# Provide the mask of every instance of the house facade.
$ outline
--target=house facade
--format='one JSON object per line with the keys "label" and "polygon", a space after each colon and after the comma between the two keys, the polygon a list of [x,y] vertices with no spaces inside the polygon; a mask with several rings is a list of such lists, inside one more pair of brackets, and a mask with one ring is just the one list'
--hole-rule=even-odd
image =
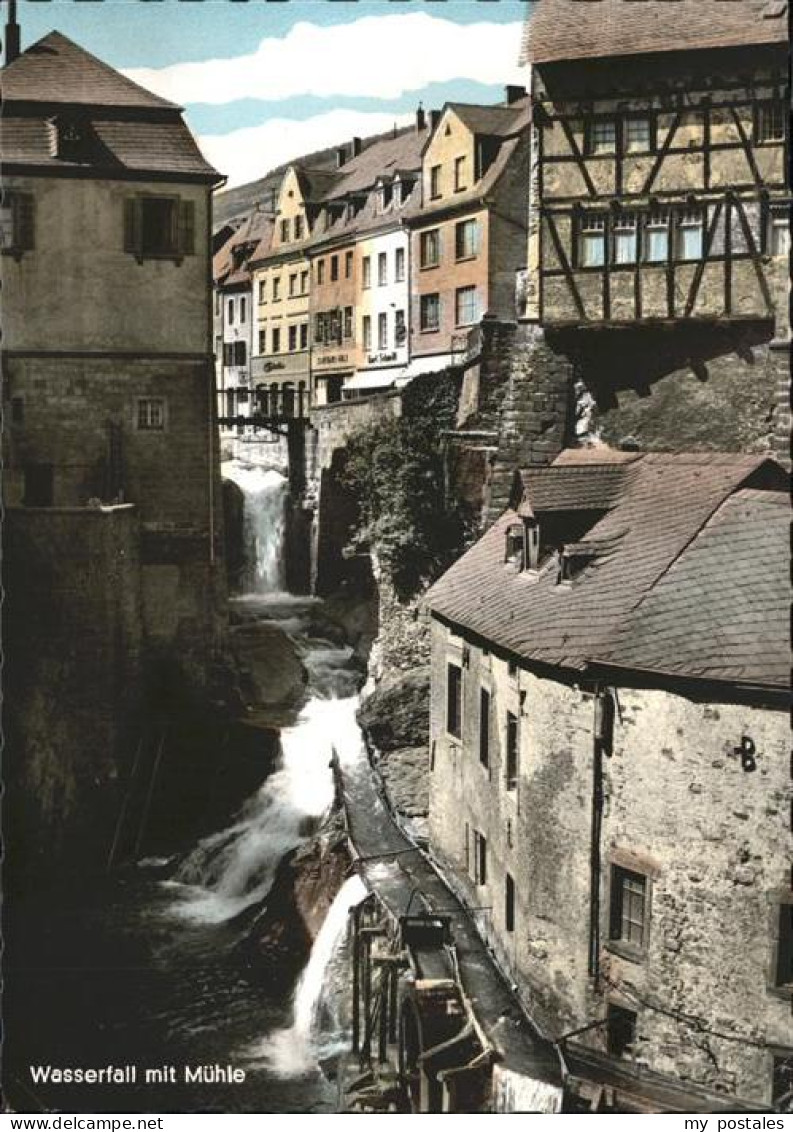
{"label": "house facade", "polygon": [[628,390],[626,401],[663,380],[688,407],[680,416],[696,417],[697,383],[712,382],[716,406],[735,400],[744,381],[768,408],[741,429],[736,415],[714,413],[706,439],[710,447],[742,447],[748,426],[754,443],[786,455],[789,426],[786,391],[789,362],[789,273],[790,227],[788,37],[786,3],[681,0],[672,12],[663,1],[630,6],[614,0],[584,6],[567,0],[542,0],[527,24],[525,59],[531,63],[534,116],[534,158],[528,262],[538,269],[524,314],[558,335],[559,346],[576,360],[579,376],[600,406],[610,442],[609,409],[614,429],[644,427],[650,441],[652,423],[621,417],[602,389]]}
{"label": "house facade", "polygon": [[21,810],[40,855],[47,844],[74,852],[81,827],[89,854],[100,836],[111,840],[107,827],[135,705],[157,665],[204,682],[221,630],[218,489],[210,261],[211,191],[222,179],[203,159],[177,107],[135,85],[59,33],[52,33],[9,62],[3,71],[4,208],[2,218],[5,383],[4,473],[7,673],[9,694],[10,778],[21,795]]}
{"label": "house facade", "polygon": [[566,1105],[573,1111],[790,1111],[793,1070],[793,892],[789,881],[793,842],[789,821],[787,572],[785,478],[779,466],[756,457],[622,453],[593,449],[563,452],[554,464],[517,477],[512,506],[429,593],[433,625],[430,803],[430,843],[544,1034],[558,1043],[567,1067]]}

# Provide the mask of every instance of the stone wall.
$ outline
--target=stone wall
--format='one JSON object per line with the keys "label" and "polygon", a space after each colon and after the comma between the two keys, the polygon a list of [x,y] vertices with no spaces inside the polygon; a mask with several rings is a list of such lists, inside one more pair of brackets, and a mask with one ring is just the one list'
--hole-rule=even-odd
{"label": "stone wall", "polygon": [[[757,701],[740,702],[712,688],[697,692],[628,682],[618,690],[612,757],[604,759],[604,800],[599,878],[599,979],[589,977],[594,708],[593,694],[572,682],[509,666],[508,659],[457,637],[437,622],[433,626],[430,817],[431,843],[479,912],[476,920],[517,982],[532,1014],[554,1037],[603,1018],[609,1002],[637,1012],[637,1037],[624,1056],[629,1062],[759,1105],[771,1103],[773,1047],[790,1047],[790,992],[771,988],[780,899],[789,899],[789,862],[793,854],[789,820],[790,790],[787,713]],[[648,941],[642,955],[630,957],[609,941],[609,886],[611,865],[621,865],[647,876],[650,904]],[[449,735],[446,726],[447,663],[463,668],[463,741]],[[504,748],[507,711],[519,718],[519,775],[515,790],[505,780]],[[492,694],[488,766],[479,758],[479,696],[483,687]],[[472,879],[474,830],[487,838],[487,880],[479,886]],[[736,750],[747,735],[757,750],[757,771],[746,771]],[[508,932],[505,917],[506,874],[516,887],[515,926]],[[579,1039],[596,1049],[604,1049],[603,1027]]]}
{"label": "stone wall", "polygon": [[12,509],[6,510],[4,580],[5,711],[5,826],[8,850],[15,873],[37,868],[55,869],[58,861],[100,867],[107,861],[119,799],[119,785],[130,751],[134,720],[141,693],[141,597],[138,555],[138,518],[133,506],[104,509]]}

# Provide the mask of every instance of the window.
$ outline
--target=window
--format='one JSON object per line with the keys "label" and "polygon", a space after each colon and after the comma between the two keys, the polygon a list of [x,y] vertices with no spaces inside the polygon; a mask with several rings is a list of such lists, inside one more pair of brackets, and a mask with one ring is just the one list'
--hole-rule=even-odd
{"label": "window", "polygon": [[504,909],[505,929],[508,932],[513,932],[515,927],[515,886],[513,878],[510,874],[506,874],[505,879],[505,905]]}
{"label": "window", "polygon": [[440,188],[441,170],[441,165],[436,165],[431,167],[430,172],[430,198],[434,200],[440,198],[441,194]]}
{"label": "window", "polygon": [[635,1042],[637,1014],[634,1012],[609,1002],[607,1006],[606,1029],[606,1038],[608,1054],[619,1058]]}
{"label": "window", "polygon": [[281,278],[278,276],[274,276],[272,281],[273,299],[275,301],[280,301],[280,297]]}
{"label": "window", "polygon": [[420,267],[425,268],[437,266],[440,260],[440,229],[434,229],[421,233],[420,238]]}
{"label": "window", "polygon": [[26,193],[4,191],[0,205],[0,249],[4,252],[16,252],[34,248],[34,199],[32,194]]}
{"label": "window", "polygon": [[637,262],[638,254],[638,219],[636,213],[621,213],[614,219],[613,227],[614,263],[619,264],[633,264]]}
{"label": "window", "polygon": [[755,108],[754,139],[756,143],[783,141],[785,137],[785,125],[786,113],[784,104],[780,101],[759,103]]}
{"label": "window", "polygon": [[470,219],[455,224],[455,255],[457,260],[474,257],[478,251],[478,223],[476,219]]}
{"label": "window", "polygon": [[639,952],[645,950],[647,942],[648,879],[644,875],[613,864],[611,871],[611,889],[609,937],[611,941],[622,943]]}
{"label": "window", "polygon": [[25,466],[24,471],[23,505],[27,507],[50,507],[54,505],[54,468],[52,464],[34,463]]}
{"label": "window", "polygon": [[289,279],[289,297],[294,297],[297,293],[297,288],[298,278],[297,274],[290,274]]}
{"label": "window", "polygon": [[584,212],[580,220],[580,243],[579,254],[581,267],[602,267],[605,262],[606,230],[606,216],[602,213]]}
{"label": "window", "polygon": [[388,343],[388,338],[387,313],[380,313],[378,316],[378,349],[382,351],[387,349]]}
{"label": "window", "polygon": [[644,258],[647,263],[667,263],[669,248],[669,214],[665,212],[653,212],[648,216],[645,227]]}
{"label": "window", "polygon": [[309,273],[307,270],[301,272],[301,294],[307,294],[309,289]]}
{"label": "window", "polygon": [[490,732],[490,716],[491,700],[490,691],[481,688],[480,695],[479,728],[479,761],[484,767],[489,768]]}
{"label": "window", "polygon": [[318,344],[324,344],[325,340],[325,315],[322,313],[318,313],[315,318],[315,342]]}
{"label": "window", "polygon": [[517,788],[519,772],[519,722],[517,716],[511,712],[508,712],[506,726],[506,764],[505,779],[506,789],[511,791]]}
{"label": "window", "polygon": [[288,348],[290,352],[296,351],[297,345],[297,327],[293,325],[288,328]]}
{"label": "window", "polygon": [[702,209],[690,209],[682,212],[677,216],[676,231],[676,258],[683,261],[701,259],[703,252],[703,229],[704,221]]}
{"label": "window", "polygon": [[344,327],[343,331],[344,337],[350,339],[353,335],[353,308],[349,306],[344,308]]}
{"label": "window", "polygon": [[793,902],[779,904],[776,911],[778,918],[777,924],[774,981],[775,986],[789,989],[793,989]]}
{"label": "window", "polygon": [[294,234],[295,240],[302,240],[304,233],[304,222],[303,217],[298,215],[294,219]]}
{"label": "window", "polygon": [[281,340],[281,333],[280,328],[273,328],[272,333],[272,353],[277,354],[280,352]]}
{"label": "window", "polygon": [[383,286],[387,284],[387,253],[378,253],[378,285]]}
{"label": "window", "polygon": [[438,330],[440,325],[440,297],[438,293],[433,293],[420,296],[420,329],[423,331],[429,331]]}
{"label": "window", "polygon": [[793,1050],[787,1053],[780,1049],[773,1059],[772,1098],[773,1111],[781,1113],[793,1113]]}
{"label": "window", "polygon": [[362,336],[363,346],[365,350],[371,350],[372,341],[371,318],[369,315],[364,315],[362,321]]}
{"label": "window", "polygon": [[260,328],[258,336],[259,350],[259,354],[262,355],[266,353],[266,331]]}
{"label": "window", "polygon": [[458,665],[449,662],[447,666],[447,732],[457,738],[461,738],[462,720],[462,668]]}
{"label": "window", "polygon": [[247,306],[246,297],[242,296],[240,299],[240,322],[245,324],[247,317]]}
{"label": "window", "polygon": [[522,571],[526,565],[526,531],[523,523],[512,525],[507,529],[505,543],[505,563]]}
{"label": "window", "polygon": [[616,149],[616,125],[613,119],[598,119],[588,124],[586,152],[591,155],[608,154],[614,153]]}
{"label": "window", "polygon": [[649,152],[653,149],[651,123],[649,117],[629,117],[624,124],[624,148],[626,152]]}
{"label": "window", "polygon": [[395,255],[395,282],[403,282],[405,278],[405,252],[404,248],[397,248]]}
{"label": "window", "polygon": [[362,284],[363,288],[371,288],[371,260],[369,256],[365,256],[362,260]]}
{"label": "window", "polygon": [[258,300],[260,304],[266,303],[266,284],[264,280],[259,282],[258,289]]}
{"label": "window", "polygon": [[233,364],[238,367],[245,366],[247,358],[247,347],[246,342],[239,340],[233,343]]}
{"label": "window", "polygon": [[234,326],[235,312],[235,304],[233,299],[229,299],[227,306],[227,321],[230,326]]}
{"label": "window", "polygon": [[348,250],[345,254],[345,278],[351,278],[353,269],[353,252]]}
{"label": "window", "polygon": [[165,427],[165,400],[161,398],[142,398],[137,400],[137,429],[141,431],[163,431]]}
{"label": "window", "polygon": [[317,263],[317,281],[320,285],[324,283],[325,275],[325,263],[324,259],[320,259]]}
{"label": "window", "polygon": [[126,199],[124,207],[124,250],[133,253],[139,258],[152,257],[177,258],[194,253],[194,203],[174,197],[162,197],[141,195]]}
{"label": "window", "polygon": [[288,219],[283,219],[280,223],[280,236],[281,242],[288,242],[290,225]]}
{"label": "window", "polygon": [[395,311],[395,345],[400,346],[404,344],[406,340],[407,334],[405,319],[405,312],[402,308]]}
{"label": "window", "polygon": [[300,339],[300,349],[304,350],[308,348],[308,323],[301,324],[299,329]]}
{"label": "window", "polygon": [[455,159],[454,164],[454,185],[455,191],[462,191],[467,187],[466,182],[465,166],[466,160],[465,156],[460,156]]}
{"label": "window", "polygon": [[474,879],[476,884],[480,886],[486,884],[487,878],[487,842],[485,837],[477,831],[474,831]]}
{"label": "window", "polygon": [[477,287],[472,286],[457,289],[455,293],[455,321],[457,326],[471,325],[479,320],[479,304]]}
{"label": "window", "polygon": [[24,398],[16,396],[11,398],[11,421],[15,424],[24,424]]}
{"label": "window", "polygon": [[791,214],[790,205],[784,204],[782,205],[772,205],[769,210],[768,233],[767,243],[768,255],[787,257],[790,253],[790,226]]}
{"label": "window", "polygon": [[330,258],[330,278],[331,282],[338,281],[339,275],[339,266],[338,255],[332,255]]}

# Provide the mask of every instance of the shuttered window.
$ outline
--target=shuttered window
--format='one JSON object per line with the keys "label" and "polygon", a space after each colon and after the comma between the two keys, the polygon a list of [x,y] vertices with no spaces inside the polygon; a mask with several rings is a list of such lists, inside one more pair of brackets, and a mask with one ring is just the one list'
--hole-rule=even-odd
{"label": "shuttered window", "polygon": [[33,194],[15,191],[5,191],[0,202],[0,251],[7,253],[18,253],[35,248],[35,211]]}
{"label": "shuttered window", "polygon": [[195,254],[195,202],[174,197],[162,197],[142,194],[125,199],[124,212],[124,250],[140,259],[153,258],[170,258],[178,260],[185,256]]}

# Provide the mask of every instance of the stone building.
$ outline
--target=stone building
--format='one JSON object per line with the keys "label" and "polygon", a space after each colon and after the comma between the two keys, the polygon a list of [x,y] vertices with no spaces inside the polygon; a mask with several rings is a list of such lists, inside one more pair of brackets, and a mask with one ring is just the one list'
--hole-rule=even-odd
{"label": "stone building", "polygon": [[567,1067],[566,1102],[571,1109],[638,1111],[790,1110],[793,1055],[793,910],[789,743],[788,504],[782,467],[759,455],[643,454],[596,448],[564,451],[550,466],[516,475],[511,506],[429,592],[433,629],[430,800],[430,843],[544,1034],[558,1043]]}
{"label": "stone building", "polygon": [[591,432],[614,444],[630,436],[644,447],[684,446],[788,453],[789,291],[789,112],[787,4],[762,0],[680,0],[671,7],[667,2],[540,0],[528,21],[524,56],[532,66],[534,154],[528,263],[538,278],[530,279],[525,317],[538,321],[575,365],[581,398],[595,401]]}
{"label": "stone building", "polygon": [[108,853],[124,761],[133,754],[142,701],[164,670],[204,682],[221,632],[222,565],[219,561],[218,475],[210,288],[211,189],[222,180],[201,155],[177,107],[128,80],[55,31],[4,67],[2,256],[5,431],[4,435],[6,715],[6,785],[28,852],[97,863],[96,853]]}

